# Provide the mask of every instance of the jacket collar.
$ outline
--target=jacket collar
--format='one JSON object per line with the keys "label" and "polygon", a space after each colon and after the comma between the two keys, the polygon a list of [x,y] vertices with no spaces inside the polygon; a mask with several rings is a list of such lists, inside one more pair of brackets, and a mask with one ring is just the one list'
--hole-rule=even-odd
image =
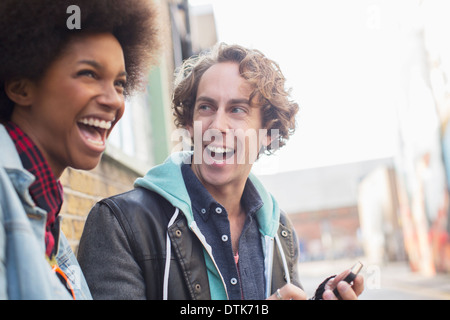
{"label": "jacket collar", "polygon": [[18,171],[24,170],[18,154],[15,147],[14,143],[8,133],[4,125],[0,124],[0,150],[2,150],[2,157],[0,157],[0,164],[2,167],[14,170],[20,170]]}
{"label": "jacket collar", "polygon": [[0,150],[2,150],[2,155],[0,158],[0,167],[4,168],[17,192],[24,202],[32,207],[34,206],[34,202],[31,197],[28,190],[30,186],[34,181],[35,177],[24,168],[21,161],[16,149],[14,143],[10,137],[5,127],[0,123]]}

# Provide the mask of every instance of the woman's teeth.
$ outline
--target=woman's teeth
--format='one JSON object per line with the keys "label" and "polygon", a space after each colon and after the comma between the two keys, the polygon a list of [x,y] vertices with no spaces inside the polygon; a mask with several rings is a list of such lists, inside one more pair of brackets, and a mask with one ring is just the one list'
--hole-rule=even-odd
{"label": "woman's teeth", "polygon": [[92,118],[82,118],[84,119],[80,119],[78,122],[83,124],[86,125],[96,127],[103,129],[109,130],[110,129],[112,125],[112,121],[98,120],[100,119]]}

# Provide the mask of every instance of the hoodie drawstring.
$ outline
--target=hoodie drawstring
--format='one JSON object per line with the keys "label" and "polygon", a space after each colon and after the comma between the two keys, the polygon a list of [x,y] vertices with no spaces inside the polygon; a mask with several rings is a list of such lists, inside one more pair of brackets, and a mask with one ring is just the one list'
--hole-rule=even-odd
{"label": "hoodie drawstring", "polygon": [[169,232],[168,230],[175,221],[179,213],[179,209],[177,207],[173,216],[172,216],[167,227],[166,242],[166,256],[165,267],[163,285],[163,300],[168,300],[168,284],[170,268],[171,252],[171,241],[169,236]]}
{"label": "hoodie drawstring", "polygon": [[272,291],[271,285],[272,281],[273,263],[273,255],[275,254],[274,247],[274,241],[276,244],[282,260],[283,268],[285,273],[286,283],[291,283],[291,280],[288,266],[284,250],[282,248],[282,244],[277,233],[273,238],[265,235],[265,257],[264,261],[265,267],[265,291],[266,299],[271,295]]}
{"label": "hoodie drawstring", "polygon": [[284,271],[285,271],[286,281],[287,284],[291,283],[290,274],[289,276],[289,271],[286,259],[285,254],[282,248],[281,242],[277,233],[275,236],[275,241],[277,244],[278,249],[280,253],[282,259]]}

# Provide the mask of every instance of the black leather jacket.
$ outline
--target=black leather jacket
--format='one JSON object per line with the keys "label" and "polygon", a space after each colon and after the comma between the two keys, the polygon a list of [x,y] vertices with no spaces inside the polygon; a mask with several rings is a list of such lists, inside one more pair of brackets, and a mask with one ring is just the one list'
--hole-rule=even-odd
{"label": "black leather jacket", "polygon": [[[167,230],[171,241],[171,252],[168,299],[184,300],[189,299],[211,299],[210,291],[202,244],[193,232],[189,230],[186,219],[183,214],[179,214],[173,224],[167,229],[170,220],[176,210],[169,202],[159,195],[144,188],[136,188],[128,192],[102,200],[91,211],[86,222],[79,248],[78,258],[94,299],[163,299],[163,282],[166,259],[166,240]],[[282,212],[278,234],[284,253],[286,265],[284,266],[278,247],[274,245],[274,254],[271,287],[271,294],[287,283],[285,270],[288,270],[291,282],[300,287],[297,270],[298,254],[298,245],[292,225]]]}

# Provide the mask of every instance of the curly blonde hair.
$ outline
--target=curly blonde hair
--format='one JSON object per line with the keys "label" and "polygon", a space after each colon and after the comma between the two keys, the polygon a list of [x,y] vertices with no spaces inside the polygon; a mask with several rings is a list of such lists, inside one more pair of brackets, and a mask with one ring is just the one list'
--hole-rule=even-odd
{"label": "curly blonde hair", "polygon": [[246,48],[239,45],[228,45],[224,43],[219,43],[212,50],[186,60],[177,71],[172,101],[173,105],[176,126],[184,128],[192,125],[194,109],[199,82],[204,73],[213,65],[224,62],[235,62],[239,64],[239,71],[242,77],[252,85],[253,91],[249,100],[262,108],[263,126],[270,134],[272,129],[278,129],[279,136],[273,138],[278,140],[275,148],[269,145],[266,153],[271,153],[280,147],[284,146],[290,135],[294,133],[296,125],[295,116],[299,109],[298,104],[290,99],[290,91],[285,88],[285,78],[276,62],[269,59],[260,51]]}

